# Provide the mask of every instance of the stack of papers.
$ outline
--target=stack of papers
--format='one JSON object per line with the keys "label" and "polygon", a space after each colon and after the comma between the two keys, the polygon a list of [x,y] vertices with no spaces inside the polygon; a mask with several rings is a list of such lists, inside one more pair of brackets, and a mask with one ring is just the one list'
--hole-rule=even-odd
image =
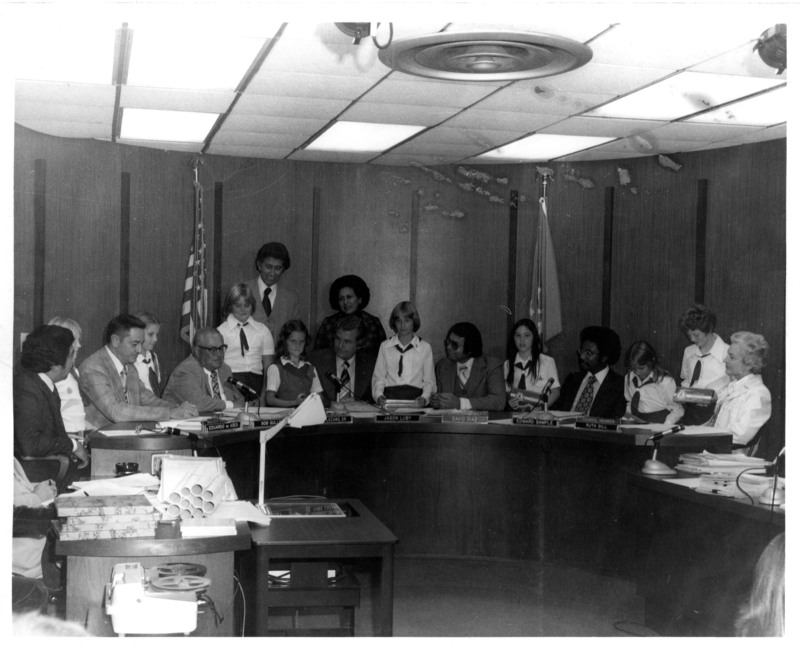
{"label": "stack of papers", "polygon": [[[681,454],[676,470],[700,475],[699,482],[696,488],[697,492],[744,499],[757,497],[774,483],[774,478],[766,476],[766,467],[770,462],[760,458],[733,454],[714,454],[707,452]],[[784,484],[779,480],[778,488],[783,488]]]}
{"label": "stack of papers", "polygon": [[736,475],[746,470],[751,472],[764,471],[769,462],[761,458],[747,456],[735,454],[715,454],[704,451],[700,453],[689,453],[681,454],[675,470],[696,474],[720,475],[721,474]]}

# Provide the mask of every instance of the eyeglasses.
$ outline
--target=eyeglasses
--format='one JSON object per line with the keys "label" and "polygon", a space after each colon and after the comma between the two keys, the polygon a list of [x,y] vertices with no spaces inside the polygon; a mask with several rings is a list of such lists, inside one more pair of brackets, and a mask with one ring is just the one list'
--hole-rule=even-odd
{"label": "eyeglasses", "polygon": [[450,348],[456,350],[460,348],[462,344],[452,340],[445,340],[444,344],[446,348]]}
{"label": "eyeglasses", "polygon": [[595,351],[583,348],[576,351],[579,357],[591,358],[599,355],[599,351]]}
{"label": "eyeglasses", "polygon": [[228,347],[227,343],[217,347],[211,347],[198,345],[197,347],[202,350],[204,350],[210,354],[224,354]]}

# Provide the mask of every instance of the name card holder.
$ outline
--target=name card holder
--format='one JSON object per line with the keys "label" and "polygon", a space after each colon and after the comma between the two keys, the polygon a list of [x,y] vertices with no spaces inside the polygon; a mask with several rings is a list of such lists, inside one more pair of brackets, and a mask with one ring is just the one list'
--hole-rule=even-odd
{"label": "name card holder", "polygon": [[208,421],[203,423],[201,433],[211,433],[234,430],[241,428],[241,424],[239,421],[221,422],[214,422]]}
{"label": "name card holder", "polygon": [[326,416],[325,423],[353,423],[353,416],[349,415],[332,415],[330,414]]}
{"label": "name card holder", "polygon": [[488,424],[488,412],[470,412],[467,413],[441,414],[441,423],[465,423]]}
{"label": "name card holder", "polygon": [[620,424],[619,419],[607,418],[596,418],[587,417],[583,418],[578,418],[574,424],[578,428],[617,431]]}
{"label": "name card holder", "polygon": [[374,417],[376,422],[419,422],[422,416],[414,414],[381,414]]}

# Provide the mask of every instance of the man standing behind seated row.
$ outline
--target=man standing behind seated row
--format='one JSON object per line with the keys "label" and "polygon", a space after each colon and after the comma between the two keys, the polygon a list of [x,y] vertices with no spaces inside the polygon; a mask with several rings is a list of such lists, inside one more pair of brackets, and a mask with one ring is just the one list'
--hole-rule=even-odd
{"label": "man standing behind seated row", "polygon": [[135,421],[157,421],[169,419],[181,419],[198,416],[196,406],[186,402],[177,405],[157,397],[143,385],[133,364],[141,352],[144,338],[144,323],[133,315],[121,314],[110,321],[105,330],[105,346],[85,359],[79,368],[81,389],[90,404],[86,408],[87,421],[94,428],[100,428],[112,423]]}
{"label": "man standing behind seated row", "polygon": [[[73,365],[75,357],[74,336],[68,328],[52,325],[43,325],[34,329],[23,343],[20,364],[21,368],[14,377],[13,398],[15,456],[22,458],[22,465],[31,481],[41,481],[47,478],[47,466],[39,468],[36,461],[26,462],[26,457],[38,458],[56,455],[75,456],[83,469],[88,463],[88,456],[81,441],[70,439],[66,433],[61,413],[60,398],[54,384],[65,379]],[[73,481],[78,467],[73,461],[60,490]]]}
{"label": "man standing behind seated row", "polygon": [[284,286],[278,284],[283,274],[290,268],[291,262],[289,253],[285,245],[279,242],[271,242],[262,245],[256,256],[255,265],[259,273],[258,277],[247,282],[255,297],[256,301],[255,310],[252,315],[253,319],[266,325],[275,340],[284,323],[290,320],[300,318],[298,299],[296,294]]}
{"label": "man standing behind seated row", "polygon": [[451,327],[445,340],[446,358],[440,359],[436,365],[436,380],[438,392],[431,397],[431,405],[437,409],[449,409],[502,411],[506,404],[506,393],[501,360],[492,357],[484,356],[482,352],[482,337],[477,327],[473,323],[461,322]]}
{"label": "man standing behind seated row", "polygon": [[199,412],[210,412],[244,406],[244,397],[235,387],[226,381],[232,374],[230,368],[224,361],[226,346],[219,331],[212,327],[202,327],[194,334],[192,354],[185,359],[174,369],[164,390],[164,399],[175,403],[188,402],[196,406]]}
{"label": "man standing behind seated row", "polygon": [[565,379],[558,402],[552,407],[557,410],[576,411],[592,417],[613,418],[620,418],[625,414],[627,404],[624,393],[624,377],[609,368],[619,360],[621,353],[621,345],[619,337],[616,332],[609,328],[600,326],[587,326],[580,333],[581,346],[577,352],[580,371],[571,373]]}
{"label": "man standing behind seated row", "polygon": [[[333,347],[309,352],[309,359],[316,369],[323,388],[322,400],[326,406],[335,401],[347,401],[351,399],[361,399],[367,402],[372,402],[371,383],[377,355],[373,350],[358,349],[358,339],[363,325],[357,316],[347,316],[337,323]],[[330,371],[343,383],[338,385],[327,377]]]}

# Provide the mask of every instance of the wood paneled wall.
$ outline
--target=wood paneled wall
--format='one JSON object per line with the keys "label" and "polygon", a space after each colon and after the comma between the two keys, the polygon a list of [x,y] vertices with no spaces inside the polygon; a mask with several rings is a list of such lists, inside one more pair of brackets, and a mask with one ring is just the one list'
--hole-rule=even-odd
{"label": "wood paneled wall", "polygon": [[[365,278],[373,294],[367,311],[380,317],[388,331],[388,317],[395,303],[414,297],[422,319],[421,336],[431,342],[436,357],[442,356],[445,331],[455,321],[470,320],[481,328],[487,353],[503,358],[506,338],[509,252],[516,252],[514,317],[526,317],[541,180],[534,165],[392,167],[260,160],[204,155],[200,165],[211,279],[221,280],[210,297],[223,299],[230,284],[255,277],[254,258],[259,245],[274,239],[286,243],[293,261],[283,281],[299,293],[303,315],[312,332],[329,312],[328,291],[333,278],[352,272]],[[764,333],[773,354],[764,375],[776,406],[765,434],[772,447],[784,437],[786,200],[786,141],[778,141],[681,155],[679,172],[663,167],[653,158],[554,165],[547,192],[551,231],[558,263],[563,313],[563,332],[548,343],[563,378],[574,366],[580,328],[602,322],[604,281],[609,285],[609,321],[625,345],[635,338],[647,338],[661,351],[666,367],[677,375],[686,341],[676,326],[679,315],[694,301],[698,180],[708,179],[705,302],[718,313],[718,332],[726,339],[738,328]],[[189,351],[178,336],[180,304],[193,222],[192,155],[41,135],[17,126],[15,148],[15,337],[32,329],[35,315],[35,248],[44,244],[43,319],[62,314],[78,320],[84,329],[84,356],[101,345],[103,326],[122,307],[120,261],[126,247],[129,259],[129,309],[154,311],[163,321],[158,350],[166,368],[173,368]],[[613,197],[612,263],[604,280],[603,246],[608,196]],[[44,169],[44,235],[35,229],[36,170]],[[124,243],[120,218],[124,175],[130,179],[129,243]],[[520,195],[515,239],[509,236],[509,201],[512,190]],[[622,185],[618,166],[627,169],[631,182]]]}

